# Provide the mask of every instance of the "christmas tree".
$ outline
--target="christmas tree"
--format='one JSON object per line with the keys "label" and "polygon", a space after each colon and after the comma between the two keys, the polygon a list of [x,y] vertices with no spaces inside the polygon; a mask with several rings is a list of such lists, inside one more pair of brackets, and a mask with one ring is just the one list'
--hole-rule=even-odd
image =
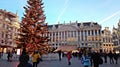
{"label": "christmas tree", "polygon": [[24,7],[25,11],[24,18],[23,16],[22,21],[20,25],[19,34],[17,38],[16,39],[17,47],[24,48],[22,47],[26,48],[27,51],[41,50],[42,51],[47,50],[48,46],[48,34],[47,23],[45,23],[45,19],[46,19],[45,15],[43,14],[44,10],[43,12],[43,8],[42,4],[43,6],[42,0],[27,0],[28,5]]}

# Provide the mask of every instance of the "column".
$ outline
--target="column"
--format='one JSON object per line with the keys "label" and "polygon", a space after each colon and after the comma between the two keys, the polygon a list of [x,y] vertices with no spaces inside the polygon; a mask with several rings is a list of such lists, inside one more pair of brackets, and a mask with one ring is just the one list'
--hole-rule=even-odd
{"label": "column", "polygon": [[95,30],[93,30],[93,35],[96,36],[95,34]]}
{"label": "column", "polygon": [[57,42],[59,48],[59,31],[57,31]]}
{"label": "column", "polygon": [[51,32],[51,42],[53,42],[53,32]]}
{"label": "column", "polygon": [[55,44],[56,42],[56,31],[55,33]]}
{"label": "column", "polygon": [[64,37],[64,44],[65,46],[65,41],[66,43],[65,38],[66,34],[65,36],[65,31],[63,32],[64,36],[63,39]]}
{"label": "column", "polygon": [[79,37],[81,43],[81,31],[79,31]]}
{"label": "column", "polygon": [[86,30],[86,37],[88,43],[88,30]]}
{"label": "column", "polygon": [[58,43],[60,39],[59,40],[60,35],[59,34],[60,32],[58,30]]}
{"label": "column", "polygon": [[83,29],[83,41],[85,41],[85,31]]}
{"label": "column", "polygon": [[99,35],[99,30],[97,30],[97,35]]}
{"label": "column", "polygon": [[92,36],[92,30],[90,30],[90,36]]}

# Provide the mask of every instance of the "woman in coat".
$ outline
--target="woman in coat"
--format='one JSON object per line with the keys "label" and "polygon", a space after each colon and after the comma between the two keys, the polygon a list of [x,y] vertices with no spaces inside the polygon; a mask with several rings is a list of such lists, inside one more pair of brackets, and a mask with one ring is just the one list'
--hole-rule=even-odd
{"label": "woman in coat", "polygon": [[82,57],[82,60],[81,60],[83,63],[84,67],[89,67],[91,64],[91,60],[90,62],[91,58],[88,54],[88,52],[85,52]]}
{"label": "woman in coat", "polygon": [[26,52],[26,49],[24,47],[22,53],[19,58],[19,63],[17,67],[32,67],[32,64],[28,62],[29,60],[29,56]]}
{"label": "woman in coat", "polygon": [[40,58],[40,53],[39,55],[38,51],[34,51],[33,55],[32,53],[33,61],[32,59],[33,65],[33,67],[37,67],[38,62],[37,59]]}
{"label": "woman in coat", "polygon": [[67,53],[68,65],[71,65],[71,61],[70,61],[72,57],[71,54],[71,52],[69,52]]}

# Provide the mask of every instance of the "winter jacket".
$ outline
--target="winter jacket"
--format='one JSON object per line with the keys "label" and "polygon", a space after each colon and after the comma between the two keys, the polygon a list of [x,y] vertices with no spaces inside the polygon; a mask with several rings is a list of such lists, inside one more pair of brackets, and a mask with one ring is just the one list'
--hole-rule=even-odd
{"label": "winter jacket", "polygon": [[31,61],[36,62],[37,62],[37,58],[40,58],[40,54],[38,52],[37,54],[33,54],[33,60]]}
{"label": "winter jacket", "polygon": [[83,55],[82,57],[83,65],[86,66],[90,66],[91,62],[90,64],[90,57],[88,56]]}

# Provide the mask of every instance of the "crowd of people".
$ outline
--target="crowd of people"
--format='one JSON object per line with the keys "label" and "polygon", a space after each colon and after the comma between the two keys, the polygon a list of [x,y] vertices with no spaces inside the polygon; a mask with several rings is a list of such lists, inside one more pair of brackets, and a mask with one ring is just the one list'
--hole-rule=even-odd
{"label": "crowd of people", "polygon": [[[62,57],[67,57],[68,63],[68,65],[71,65],[72,63],[71,61],[72,57],[77,58],[79,59],[77,60],[80,60],[82,65],[85,67],[91,67],[89,66],[95,67],[99,67],[99,65],[105,63],[114,64],[118,64],[118,59],[119,61],[120,54],[115,52],[115,51],[106,52],[98,51],[100,52],[96,51],[93,52],[89,50],[84,50],[77,52],[73,53],[70,51],[69,51],[65,53],[62,51],[60,50],[57,52],[59,57],[59,61],[63,60],[62,59]],[[25,49],[23,49],[22,53],[19,57],[19,63],[17,67],[37,67],[40,61],[42,61],[42,58],[40,53],[36,50],[30,55],[25,51],[27,50]],[[12,51],[8,51],[7,54],[7,61],[10,62],[12,61],[12,59],[14,56],[16,52]],[[30,56],[32,57],[32,64],[30,63],[29,62]]]}
{"label": "crowd of people", "polygon": [[[115,51],[106,52],[98,51],[91,52],[90,50],[82,50],[84,51],[80,51],[75,53],[69,52],[67,52],[66,56],[68,59],[68,65],[71,65],[70,59],[71,61],[72,57],[72,56],[78,58],[80,60],[84,67],[88,67],[91,66],[95,67],[99,67],[99,65],[104,63],[117,64],[118,62],[118,60],[120,56],[120,54],[115,52]],[[59,60],[61,61],[61,56],[59,55],[63,55],[65,54],[61,51],[58,51],[59,57],[60,59]]]}
{"label": "crowd of people", "polygon": [[26,51],[26,49],[23,49],[22,53],[19,58],[19,62],[18,67],[38,67],[39,62],[43,60],[42,59],[40,53],[39,54],[38,50],[36,50],[31,54],[32,60],[32,64],[28,62],[29,60],[29,56]]}

